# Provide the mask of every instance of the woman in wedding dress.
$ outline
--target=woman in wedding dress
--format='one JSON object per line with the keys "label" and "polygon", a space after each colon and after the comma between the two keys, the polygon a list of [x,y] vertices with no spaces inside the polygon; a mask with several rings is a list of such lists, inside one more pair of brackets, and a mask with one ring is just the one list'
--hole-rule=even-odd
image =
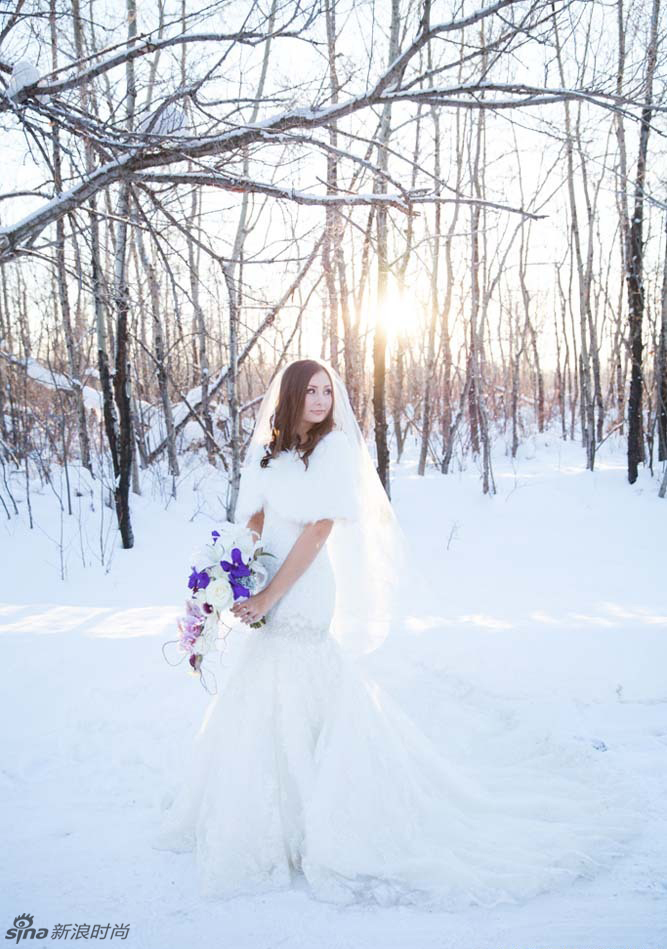
{"label": "woman in wedding dress", "polygon": [[[192,763],[154,844],[159,849],[194,852],[201,893],[217,899],[287,888],[301,877],[315,898],[340,903],[410,904],[447,909],[517,901],[600,872],[632,836],[632,815],[609,793],[563,773],[514,765],[508,776],[481,763],[475,775],[447,757],[377,683],[365,675],[355,658],[378,647],[401,615],[396,593],[410,587],[410,567],[398,525],[354,417],[343,382],[332,367],[320,360],[295,360],[275,377],[262,402],[242,473],[236,517],[261,535],[263,547],[271,553],[267,586],[231,608],[245,639],[236,662],[208,709],[192,748]],[[264,615],[265,626],[248,627]]]}

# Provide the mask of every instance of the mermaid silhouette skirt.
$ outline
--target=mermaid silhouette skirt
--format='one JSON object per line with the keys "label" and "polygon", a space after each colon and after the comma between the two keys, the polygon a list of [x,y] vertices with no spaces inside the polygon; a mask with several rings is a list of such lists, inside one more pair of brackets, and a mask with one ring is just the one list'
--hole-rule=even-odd
{"label": "mermaid silhouette skirt", "polygon": [[[244,638],[234,664],[219,689],[190,748],[190,765],[152,846],[189,854],[195,865],[201,894],[214,900],[284,889],[303,876],[313,897],[335,903],[406,904],[451,909],[521,900],[602,872],[633,838],[633,815],[612,792],[595,786],[595,773],[572,766],[568,775],[566,756],[556,770],[550,762],[513,762],[505,768],[480,762],[472,773],[425,736],[397,702],[342,651],[329,632],[335,601],[335,582],[325,545],[302,576],[267,615],[266,627],[234,631]],[[265,500],[264,545],[277,555],[270,572],[275,573],[304,525],[279,515]]]}

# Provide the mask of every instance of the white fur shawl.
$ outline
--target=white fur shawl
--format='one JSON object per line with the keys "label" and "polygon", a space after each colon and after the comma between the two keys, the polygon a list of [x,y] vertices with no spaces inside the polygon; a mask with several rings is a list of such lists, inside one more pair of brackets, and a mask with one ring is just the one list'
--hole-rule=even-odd
{"label": "white fur shawl", "polygon": [[358,486],[355,481],[352,451],[347,435],[339,430],[334,430],[322,438],[308,459],[308,470],[296,451],[283,452],[262,469],[259,463],[265,452],[261,445],[247,458],[242,471],[236,510],[237,523],[246,523],[250,516],[266,506],[270,506],[286,519],[306,524],[320,519],[330,518],[348,523],[356,521],[359,515]]}

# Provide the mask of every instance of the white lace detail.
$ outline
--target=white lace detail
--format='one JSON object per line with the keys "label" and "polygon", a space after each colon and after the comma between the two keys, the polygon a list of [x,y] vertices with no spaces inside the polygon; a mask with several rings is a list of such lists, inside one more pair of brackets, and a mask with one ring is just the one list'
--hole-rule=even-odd
{"label": "white lace detail", "polygon": [[293,612],[283,619],[268,619],[266,624],[261,628],[261,635],[287,638],[301,643],[320,642],[326,639],[332,640],[329,631],[329,626],[324,622],[315,625],[311,617]]}

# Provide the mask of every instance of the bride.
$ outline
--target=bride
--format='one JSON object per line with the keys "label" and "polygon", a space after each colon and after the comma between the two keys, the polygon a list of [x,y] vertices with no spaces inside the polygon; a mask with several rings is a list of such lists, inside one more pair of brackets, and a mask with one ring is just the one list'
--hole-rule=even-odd
{"label": "bride", "polygon": [[231,607],[240,629],[265,616],[266,625],[246,630],[236,664],[209,707],[191,749],[191,764],[153,846],[178,852],[194,851],[201,893],[216,899],[288,888],[300,878],[315,898],[340,903],[412,904],[447,909],[517,901],[602,871],[630,837],[632,818],[610,795],[559,770],[532,770],[521,761],[506,775],[481,761],[476,774],[445,756],[378,684],[365,675],[357,658],[375,649],[418,603],[405,603],[418,573],[353,413],[344,384],[333,368],[322,360],[293,360],[274,378],[262,402],[241,477],[236,518],[255,531],[271,554],[267,587]]}

